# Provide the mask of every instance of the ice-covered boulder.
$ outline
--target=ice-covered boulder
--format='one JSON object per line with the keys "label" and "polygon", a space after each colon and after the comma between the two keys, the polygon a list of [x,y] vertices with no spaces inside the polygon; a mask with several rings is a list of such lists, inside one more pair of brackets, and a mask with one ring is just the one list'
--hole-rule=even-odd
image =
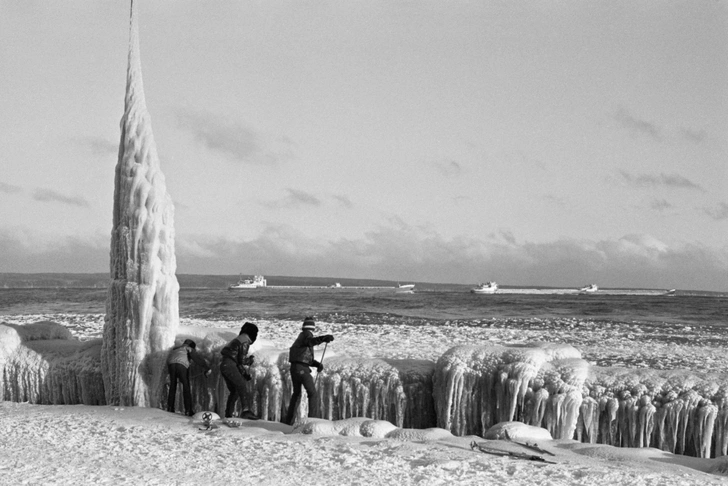
{"label": "ice-covered boulder", "polygon": [[551,434],[545,429],[541,427],[530,426],[521,422],[501,422],[487,430],[483,437],[484,439],[493,440],[512,440],[522,442],[530,442],[547,441],[552,440]]}
{"label": "ice-covered boulder", "polygon": [[176,267],[174,239],[174,207],[166,188],[153,136],[150,117],[146,107],[142,79],[136,6],[132,0],[130,27],[130,37],[124,114],[121,120],[121,137],[115,180],[110,272],[111,276],[103,335],[102,366],[107,403],[113,404],[143,406],[156,406],[160,399],[166,354],[173,343],[179,322],[178,301],[179,285],[175,275]]}

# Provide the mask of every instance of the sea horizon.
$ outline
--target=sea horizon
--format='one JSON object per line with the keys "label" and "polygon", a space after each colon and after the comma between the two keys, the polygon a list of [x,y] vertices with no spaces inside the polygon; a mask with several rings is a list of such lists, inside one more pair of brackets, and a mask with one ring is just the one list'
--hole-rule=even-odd
{"label": "sea horizon", "polygon": [[[395,287],[399,284],[414,284],[418,291],[468,291],[481,282],[465,282],[461,283],[382,279],[374,278],[265,275],[268,287],[294,287],[327,288],[339,284],[342,288],[369,287]],[[72,288],[76,289],[91,288],[106,288],[110,275],[104,272],[0,272],[0,289],[17,289]],[[194,274],[178,273],[176,277],[180,285],[180,290],[193,289],[222,289],[237,282],[239,278],[252,278],[254,274]],[[553,290],[576,291],[585,285],[544,285],[538,284],[516,285],[497,282],[500,290]],[[673,289],[656,287],[599,286],[599,291],[629,291],[633,292],[646,291],[667,291]],[[686,289],[676,288],[678,295],[728,296],[726,291],[700,289]]]}

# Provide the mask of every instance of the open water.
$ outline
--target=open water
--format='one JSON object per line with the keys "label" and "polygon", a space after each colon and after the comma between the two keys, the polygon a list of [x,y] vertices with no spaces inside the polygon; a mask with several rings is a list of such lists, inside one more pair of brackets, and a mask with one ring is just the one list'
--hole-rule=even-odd
{"label": "open water", "polygon": [[[475,326],[507,321],[552,320],[575,319],[579,321],[605,321],[618,324],[684,325],[692,327],[711,326],[728,327],[728,294],[678,295],[621,295],[605,294],[575,295],[551,294],[510,294],[478,295],[463,291],[425,291],[412,294],[397,294],[391,289],[313,289],[266,288],[242,291],[229,291],[225,289],[182,289],[179,295],[180,317],[213,321],[222,320],[263,319],[271,321],[282,320],[300,320],[309,314],[320,321],[345,324],[439,325],[449,323]],[[0,289],[0,315],[73,313],[78,314],[105,314],[106,289]]]}

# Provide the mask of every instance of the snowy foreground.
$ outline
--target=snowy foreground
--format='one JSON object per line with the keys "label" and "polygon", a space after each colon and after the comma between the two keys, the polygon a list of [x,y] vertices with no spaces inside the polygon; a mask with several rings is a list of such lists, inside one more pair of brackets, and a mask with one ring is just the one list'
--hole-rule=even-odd
{"label": "snowy foreground", "polygon": [[[201,424],[181,415],[150,408],[76,405],[38,405],[0,401],[0,484],[297,484],[328,485],[351,484],[656,484],[728,484],[728,457],[708,459],[673,454],[653,448],[625,448],[532,436],[524,438],[555,454],[540,454],[555,465],[488,454],[470,449],[472,440],[502,451],[533,452],[506,441],[471,436],[457,437],[443,429],[399,429],[380,420],[374,430],[365,431],[360,418],[337,421],[307,421],[294,429],[282,423],[265,421],[247,422],[235,429],[223,425],[211,432],[199,431]],[[325,362],[335,363],[336,356],[371,358],[433,359],[455,346],[478,341],[501,345],[543,340],[577,345],[590,362],[646,369],[725,369],[728,365],[721,336],[682,327],[631,326],[623,329],[587,322],[536,321],[503,327],[472,327],[364,326],[322,323],[318,332],[336,334],[336,341],[329,347]],[[101,315],[57,314],[3,316],[1,321],[22,325],[45,320],[59,323],[82,341],[99,337],[103,319]],[[300,322],[257,322],[265,340],[280,348],[287,346],[300,330]],[[240,322],[189,320],[183,322],[185,332],[200,336],[220,327],[238,331]],[[639,333],[640,349],[635,353],[633,339]]]}
{"label": "snowy foreground", "polygon": [[[238,428],[220,427],[210,432],[198,430],[201,424],[181,415],[168,413],[157,409],[75,405],[52,406],[2,402],[0,406],[0,484],[226,484],[288,485],[305,483],[315,485],[370,484],[510,484],[515,485],[652,484],[656,485],[727,484],[727,479],[707,472],[712,469],[728,469],[728,461],[677,456],[654,449],[631,449],[578,443],[570,440],[539,441],[539,446],[556,454],[547,458],[557,464],[547,464],[471,451],[472,437],[455,437],[437,430],[421,431],[404,440],[335,435],[304,434],[305,424],[297,429],[278,423],[262,421],[246,421]],[[523,448],[505,441],[476,439],[500,450],[523,452]]]}

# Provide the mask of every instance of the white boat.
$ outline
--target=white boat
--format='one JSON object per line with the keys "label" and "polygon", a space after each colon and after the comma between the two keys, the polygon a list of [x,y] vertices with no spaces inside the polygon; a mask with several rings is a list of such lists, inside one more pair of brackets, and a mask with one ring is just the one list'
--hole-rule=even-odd
{"label": "white boat", "polygon": [[237,283],[229,286],[227,290],[233,290],[254,289],[267,286],[267,282],[265,278],[261,275],[257,275],[250,279],[245,279],[241,276]]}
{"label": "white boat", "polygon": [[498,284],[494,281],[479,284],[476,288],[471,289],[471,293],[480,294],[493,294],[497,292],[498,288]]}
{"label": "white boat", "polygon": [[397,293],[405,293],[409,294],[414,293],[414,290],[415,284],[398,284],[394,291]]}
{"label": "white boat", "polygon": [[336,282],[336,283],[330,286],[330,288],[342,288],[341,284],[338,282]]}
{"label": "white boat", "polygon": [[598,286],[595,284],[590,284],[579,289],[579,294],[583,294],[594,293],[598,291]]}

